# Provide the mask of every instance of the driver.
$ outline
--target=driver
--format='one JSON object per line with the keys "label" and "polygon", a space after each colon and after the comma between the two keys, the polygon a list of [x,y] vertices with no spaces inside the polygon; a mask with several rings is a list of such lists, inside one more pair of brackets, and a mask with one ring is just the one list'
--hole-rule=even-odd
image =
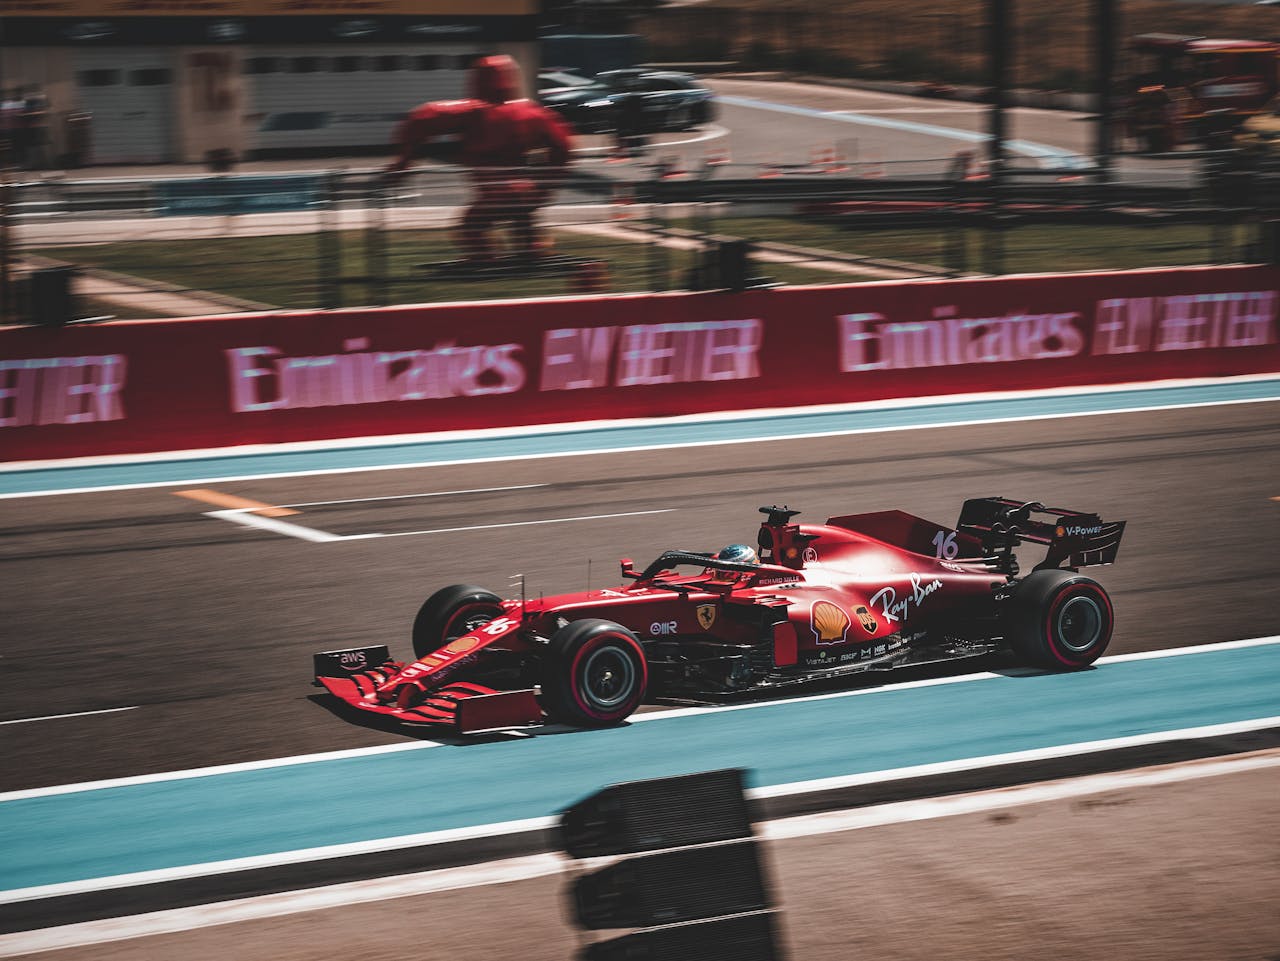
{"label": "driver", "polygon": [[758,555],[755,549],[745,544],[730,544],[721,549],[717,554],[715,559],[747,564],[756,565],[760,563]]}

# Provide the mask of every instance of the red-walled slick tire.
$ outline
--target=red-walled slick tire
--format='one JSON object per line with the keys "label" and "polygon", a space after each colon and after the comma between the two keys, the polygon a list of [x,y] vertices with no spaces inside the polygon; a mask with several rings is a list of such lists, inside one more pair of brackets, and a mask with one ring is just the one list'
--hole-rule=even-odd
{"label": "red-walled slick tire", "polygon": [[454,639],[468,633],[498,616],[502,613],[501,598],[489,591],[469,585],[453,585],[441,589],[429,597],[420,608],[413,625],[412,638],[415,657],[422,658]]}
{"label": "red-walled slick tire", "polygon": [[607,726],[621,722],[636,710],[641,703],[647,684],[647,664],[641,643],[632,632],[619,624],[599,619],[585,619],[570,623],[552,636],[544,657],[541,688],[543,708],[553,721],[584,727]]}
{"label": "red-walled slick tire", "polygon": [[1008,640],[1013,650],[1031,664],[1049,670],[1078,670],[1089,666],[1106,650],[1112,635],[1114,620],[1112,604],[1105,590],[1095,580],[1073,572],[1057,570],[1034,571],[1019,584],[1008,611]]}

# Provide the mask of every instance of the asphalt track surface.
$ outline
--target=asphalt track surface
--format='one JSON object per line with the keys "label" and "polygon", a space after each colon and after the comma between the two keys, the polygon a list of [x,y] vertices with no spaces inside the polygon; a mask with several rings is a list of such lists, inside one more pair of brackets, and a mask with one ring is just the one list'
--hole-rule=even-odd
{"label": "asphalt track surface", "polygon": [[[175,494],[193,485],[0,500],[0,557],[6,586],[1,613],[8,628],[3,679],[4,791],[376,745],[406,743],[406,732],[355,725],[331,713],[308,685],[309,654],[316,649],[383,641],[404,652],[408,625],[423,596],[443,583],[463,581],[503,588],[513,572],[527,573],[530,592],[615,584],[618,556],[646,559],[671,546],[703,548],[752,537],[760,503],[787,502],[819,520],[830,514],[895,507],[948,522],[964,497],[1004,493],[1130,520],[1119,563],[1098,573],[1115,598],[1119,622],[1111,653],[1129,653],[1280,634],[1275,598],[1280,425],[1272,402],[701,447],[216,483],[200,488],[298,511],[280,519],[304,529],[342,535],[396,535],[318,542],[210,515],[216,505]],[[569,733],[549,740],[571,754],[592,735]],[[1274,876],[1255,863],[1260,891],[1278,891]],[[1267,806],[1251,793],[1228,798],[1230,805]],[[1195,685],[1175,700],[1194,709]],[[752,765],[751,741],[743,742],[742,764]],[[565,948],[563,922],[549,942]],[[822,844],[808,841],[811,859],[821,859]],[[279,955],[290,935],[272,934]],[[77,832],[70,821],[50,830]],[[1058,831],[1042,843],[1062,844]]]}
{"label": "asphalt track surface", "polygon": [[206,515],[211,505],[175,495],[183,486],[0,501],[0,553],[6,633],[0,694],[5,722],[2,789],[10,790],[391,743],[405,733],[348,723],[327,710],[307,684],[312,651],[382,642],[405,654],[410,623],[422,598],[444,583],[475,583],[504,592],[513,574],[525,573],[530,594],[616,584],[619,556],[644,561],[668,547],[706,548],[753,538],[760,504],[789,503],[816,521],[832,514],[898,508],[942,521],[953,521],[964,497],[1000,494],[1090,510],[1130,522],[1118,563],[1098,574],[1115,599],[1119,623],[1110,653],[1144,651],[1279,634],[1277,535],[1280,531],[1280,430],[1274,402],[655,451],[233,482],[217,485],[218,491],[268,504],[311,504],[285,520],[336,534],[406,534],[319,544]]}

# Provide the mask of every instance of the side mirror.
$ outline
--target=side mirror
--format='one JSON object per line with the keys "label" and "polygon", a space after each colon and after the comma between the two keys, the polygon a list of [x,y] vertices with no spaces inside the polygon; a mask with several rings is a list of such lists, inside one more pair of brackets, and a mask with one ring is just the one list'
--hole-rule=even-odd
{"label": "side mirror", "polygon": [[623,578],[633,579],[637,579],[641,576],[639,572],[635,571],[633,564],[635,564],[631,558],[623,558],[620,560],[621,574]]}

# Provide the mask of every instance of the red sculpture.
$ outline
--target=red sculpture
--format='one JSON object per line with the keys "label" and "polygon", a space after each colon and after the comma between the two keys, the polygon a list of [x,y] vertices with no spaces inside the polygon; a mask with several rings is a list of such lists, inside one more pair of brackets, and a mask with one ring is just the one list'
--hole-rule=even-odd
{"label": "red sculpture", "polygon": [[498,252],[493,240],[493,230],[499,223],[510,223],[517,257],[540,256],[553,245],[541,236],[534,221],[536,211],[547,203],[570,157],[571,138],[567,127],[554,112],[519,96],[518,65],[507,55],[481,57],[473,64],[469,77],[469,100],[427,102],[412,110],[397,130],[398,157],[388,170],[399,173],[411,166],[415,149],[427,139],[447,135],[459,136],[459,162],[471,168],[476,194],[460,225],[460,243],[467,261],[481,264],[496,259]]}

